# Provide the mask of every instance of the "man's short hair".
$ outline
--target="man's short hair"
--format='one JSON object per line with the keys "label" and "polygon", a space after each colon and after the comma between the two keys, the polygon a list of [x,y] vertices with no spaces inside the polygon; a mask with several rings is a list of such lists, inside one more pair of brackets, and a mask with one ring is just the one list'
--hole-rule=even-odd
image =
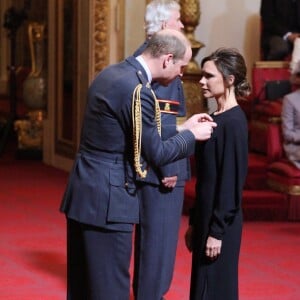
{"label": "man's short hair", "polygon": [[190,47],[190,43],[184,34],[178,31],[170,29],[163,29],[152,35],[145,50],[145,53],[149,53],[152,57],[157,58],[163,55],[172,53],[174,61],[183,59],[188,47]]}

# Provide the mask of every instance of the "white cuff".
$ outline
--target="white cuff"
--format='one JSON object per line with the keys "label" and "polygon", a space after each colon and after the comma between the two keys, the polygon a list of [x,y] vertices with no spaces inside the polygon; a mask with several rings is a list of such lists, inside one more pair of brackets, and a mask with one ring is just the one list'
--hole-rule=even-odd
{"label": "white cuff", "polygon": [[283,37],[284,40],[287,40],[288,36],[292,34],[292,32],[287,32]]}

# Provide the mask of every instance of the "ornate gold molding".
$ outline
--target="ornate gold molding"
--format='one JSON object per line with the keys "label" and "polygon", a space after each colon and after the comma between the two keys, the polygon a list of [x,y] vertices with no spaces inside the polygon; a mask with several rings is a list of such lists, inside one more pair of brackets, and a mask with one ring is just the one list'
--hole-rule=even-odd
{"label": "ornate gold molding", "polygon": [[203,98],[201,88],[199,84],[200,75],[196,74],[190,74],[188,73],[183,75],[183,81],[184,93],[186,101],[186,117],[188,118],[194,114],[202,112],[207,112],[207,100]]}
{"label": "ornate gold molding", "polygon": [[185,70],[183,78],[183,83],[184,91],[186,102],[186,116],[187,118],[196,113],[203,112],[207,112],[207,101],[203,98],[199,83],[200,77],[201,75],[199,66],[195,59],[196,56],[201,48],[205,45],[195,39],[194,32],[199,23],[201,13],[200,8],[200,0],[180,0],[179,3],[181,7],[181,20],[184,26],[184,31],[186,36],[191,43],[192,51],[192,57]]}
{"label": "ornate gold molding", "polygon": [[199,73],[200,71],[198,64],[195,59],[196,56],[201,48],[205,46],[202,42],[200,42],[195,39],[194,32],[199,23],[200,19],[201,12],[200,7],[200,0],[181,0],[179,1],[181,8],[181,19],[184,26],[184,31],[187,37],[190,41],[192,46],[192,57],[186,69],[186,73]]}
{"label": "ornate gold molding", "polygon": [[93,57],[93,64],[94,76],[98,73],[105,67],[109,64],[109,38],[110,34],[109,30],[110,26],[109,27],[110,11],[110,4],[109,0],[94,0],[93,7],[94,16],[93,37],[93,45],[92,49]]}
{"label": "ornate gold molding", "polygon": [[287,61],[257,61],[254,63],[254,67],[257,68],[289,68],[289,62]]}

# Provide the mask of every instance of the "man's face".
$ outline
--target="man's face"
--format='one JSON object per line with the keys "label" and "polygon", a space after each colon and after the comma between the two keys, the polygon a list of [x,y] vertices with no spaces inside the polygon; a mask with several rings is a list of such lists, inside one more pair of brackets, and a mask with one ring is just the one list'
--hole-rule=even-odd
{"label": "man's face", "polygon": [[183,59],[174,62],[173,56],[171,55],[166,58],[164,62],[164,72],[162,77],[158,80],[161,85],[166,86],[178,76],[182,77],[185,68],[188,64],[192,56],[192,51],[190,47],[188,47]]}
{"label": "man's face", "polygon": [[179,31],[183,29],[184,27],[184,26],[180,19],[180,12],[177,10],[173,10],[171,13],[169,20],[165,22],[163,28],[178,30]]}

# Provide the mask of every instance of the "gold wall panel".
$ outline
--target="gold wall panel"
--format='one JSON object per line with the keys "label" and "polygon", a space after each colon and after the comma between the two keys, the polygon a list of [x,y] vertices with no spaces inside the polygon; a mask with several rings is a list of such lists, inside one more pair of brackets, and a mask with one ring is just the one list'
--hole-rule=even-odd
{"label": "gold wall panel", "polygon": [[109,40],[110,32],[109,27],[110,9],[109,0],[95,0],[94,3],[94,10],[93,8],[94,13],[93,17],[94,17],[93,39],[94,41],[92,49],[94,53],[94,59],[93,63],[94,69],[94,76],[105,67],[109,64]]}

